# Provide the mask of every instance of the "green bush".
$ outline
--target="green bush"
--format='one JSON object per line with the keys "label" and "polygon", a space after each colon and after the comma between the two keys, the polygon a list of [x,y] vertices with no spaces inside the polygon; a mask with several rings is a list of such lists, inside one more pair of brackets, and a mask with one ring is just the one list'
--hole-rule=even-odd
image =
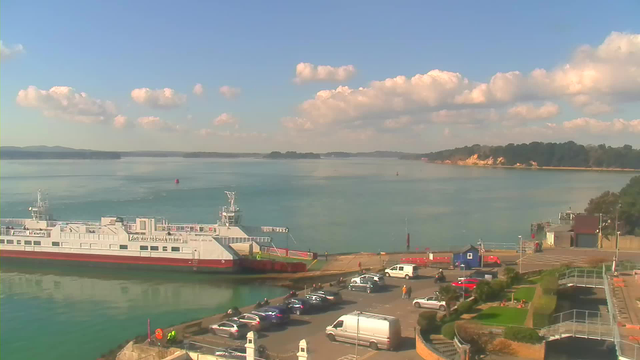
{"label": "green bush", "polygon": [[446,338],[452,341],[455,336],[455,322],[451,322],[446,324],[441,328],[441,335]]}
{"label": "green bush", "polygon": [[548,274],[543,275],[540,282],[540,286],[544,295],[554,295],[558,288],[558,279],[557,275],[552,273],[548,273]]}
{"label": "green bush", "polygon": [[457,309],[459,313],[464,314],[469,312],[473,309],[474,305],[475,304],[471,301],[463,301],[457,305]]}
{"label": "green bush", "polygon": [[506,284],[507,288],[512,286],[518,282],[520,277],[520,273],[513,268],[511,267],[507,267],[503,269],[503,275],[505,279]]}
{"label": "green bush", "polygon": [[496,296],[501,294],[506,290],[507,286],[507,284],[505,280],[495,279],[491,281],[491,287],[496,295]]}
{"label": "green bush", "polygon": [[538,328],[548,326],[551,316],[554,312],[557,302],[557,296],[553,295],[543,295],[535,300],[535,301],[532,305],[532,309],[529,310],[533,312],[532,314],[533,326]]}
{"label": "green bush", "polygon": [[422,332],[427,333],[433,333],[437,327],[437,311],[424,311],[419,314],[417,324]]}
{"label": "green bush", "polygon": [[492,299],[495,295],[495,294],[491,285],[488,281],[484,280],[480,281],[479,281],[473,291],[474,296],[480,301],[484,302]]}
{"label": "green bush", "polygon": [[543,337],[540,336],[537,331],[531,328],[509,326],[504,329],[503,337],[508,340],[522,343],[535,344],[541,343],[543,341]]}

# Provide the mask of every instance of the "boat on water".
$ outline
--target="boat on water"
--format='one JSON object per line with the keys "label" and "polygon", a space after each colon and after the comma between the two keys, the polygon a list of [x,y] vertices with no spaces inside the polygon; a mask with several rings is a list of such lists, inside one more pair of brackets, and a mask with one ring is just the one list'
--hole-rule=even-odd
{"label": "boat on water", "polygon": [[[226,192],[230,204],[221,208],[219,220],[214,224],[174,224],[152,217],[137,217],[129,221],[119,216],[102,217],[100,222],[68,221],[55,221],[49,210],[49,203],[38,189],[37,202],[29,209],[32,219],[0,219],[0,256],[4,261],[11,259],[64,262],[91,265],[109,265],[129,267],[164,268],[179,270],[209,272],[234,272],[247,268],[270,271],[273,267],[257,265],[256,260],[244,259],[238,251],[250,247],[250,252],[274,248],[271,236],[249,236],[247,229],[262,233],[288,233],[288,228],[267,226],[252,228],[241,225],[241,210],[235,203],[236,197],[235,192]],[[293,271],[289,268],[281,271]]]}

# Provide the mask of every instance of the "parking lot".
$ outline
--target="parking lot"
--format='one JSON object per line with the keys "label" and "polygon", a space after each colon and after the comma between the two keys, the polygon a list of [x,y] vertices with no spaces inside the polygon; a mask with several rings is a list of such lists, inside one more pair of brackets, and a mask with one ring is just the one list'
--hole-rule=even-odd
{"label": "parking lot", "polygon": [[[441,284],[435,285],[433,277],[436,269],[421,269],[419,279],[408,280],[396,278],[385,278],[386,285],[378,292],[369,294],[365,292],[350,291],[346,289],[341,291],[344,300],[341,304],[333,306],[323,312],[306,315],[291,315],[291,319],[287,325],[280,327],[273,327],[267,331],[258,333],[257,344],[266,346],[271,358],[282,359],[295,359],[299,341],[303,339],[307,340],[309,350],[314,358],[323,359],[355,359],[356,345],[338,342],[330,342],[325,335],[325,328],[333,324],[340,316],[357,310],[361,311],[394,316],[400,319],[402,330],[402,343],[399,349],[395,351],[389,351],[381,350],[375,351],[363,346],[358,346],[358,358],[385,359],[420,359],[415,350],[414,330],[418,313],[423,310],[414,308],[410,300],[402,299],[402,286],[406,284],[412,286],[412,298],[432,295]],[[244,339],[235,341],[211,334],[192,337],[194,341],[218,347],[241,346],[245,343]],[[448,282],[455,280],[462,272],[452,270],[446,272]],[[298,296],[305,296],[301,292]]]}

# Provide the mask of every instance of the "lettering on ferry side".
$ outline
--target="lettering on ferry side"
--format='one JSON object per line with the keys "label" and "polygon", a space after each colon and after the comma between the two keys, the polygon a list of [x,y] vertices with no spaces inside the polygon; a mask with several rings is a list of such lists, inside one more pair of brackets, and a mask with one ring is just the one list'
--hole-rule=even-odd
{"label": "lettering on ferry side", "polygon": [[165,242],[180,243],[184,242],[182,238],[180,237],[158,236],[147,236],[135,235],[131,235],[129,241],[132,242]]}

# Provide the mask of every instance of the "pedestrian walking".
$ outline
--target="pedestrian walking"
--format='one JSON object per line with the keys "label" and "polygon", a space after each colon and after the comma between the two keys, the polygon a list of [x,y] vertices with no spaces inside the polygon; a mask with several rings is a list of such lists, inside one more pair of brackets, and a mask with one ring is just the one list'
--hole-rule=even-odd
{"label": "pedestrian walking", "polygon": [[358,265],[358,267],[361,271],[362,267],[361,263],[359,260]]}
{"label": "pedestrian walking", "polygon": [[403,299],[407,298],[407,290],[408,290],[406,285],[403,285],[402,292],[402,297]]}
{"label": "pedestrian walking", "polygon": [[407,289],[407,299],[411,299],[412,289],[412,288],[410,285]]}

